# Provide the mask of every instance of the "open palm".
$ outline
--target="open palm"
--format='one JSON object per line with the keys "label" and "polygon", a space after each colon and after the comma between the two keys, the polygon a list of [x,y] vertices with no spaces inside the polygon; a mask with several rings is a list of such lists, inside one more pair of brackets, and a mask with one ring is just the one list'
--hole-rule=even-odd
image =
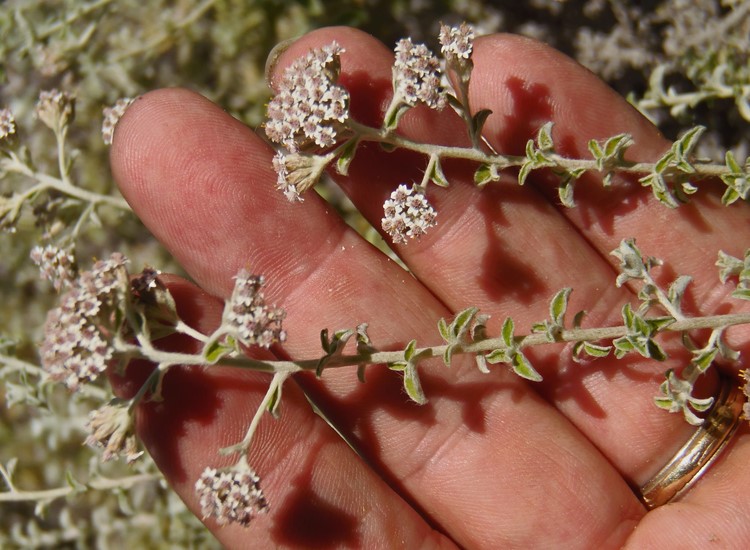
{"label": "open palm", "polygon": [[[646,512],[636,488],[654,474],[694,431],[681,417],[657,409],[652,402],[665,370],[685,364],[686,354],[676,342],[665,344],[671,358],[662,364],[633,358],[577,364],[560,344],[539,347],[527,353],[545,381],[531,384],[498,366],[489,375],[480,373],[470,358],[455,358],[450,370],[439,362],[420,364],[427,405],[409,403],[398,376],[382,366],[370,367],[363,385],[352,368],[326,370],[320,380],[302,374],[286,384],[280,420],[264,419],[249,454],[272,508],[249,527],[207,525],[227,547],[466,547],[695,547],[713,541],[736,549],[750,544],[748,443],[745,431],[683,500]],[[320,355],[319,329],[351,328],[366,321],[375,347],[398,350],[413,338],[421,345],[440,344],[435,321],[473,305],[490,315],[489,332],[496,333],[506,316],[512,316],[519,333],[546,316],[549,299],[562,287],[573,287],[570,309],[587,311],[587,326],[619,325],[622,304],[635,299],[632,289],[616,287],[612,251],[623,237],[635,237],[643,253],[668,260],[664,281],[685,273],[694,277],[687,307],[695,313],[727,312],[733,307],[713,265],[720,247],[738,256],[750,240],[747,205],[724,208],[712,192],[701,192],[692,204],[673,211],[654,201],[649,192],[624,179],[605,191],[593,176],[585,176],[577,186],[577,208],[559,206],[552,175],[536,173],[520,188],[512,174],[480,191],[472,183],[473,165],[457,162],[444,165],[451,187],[427,189],[439,222],[424,238],[395,248],[412,273],[408,273],[362,239],[321,199],[310,192],[303,203],[289,203],[275,187],[271,149],[260,137],[201,96],[173,88],[149,93],[132,105],[118,127],[112,153],[112,169],[124,195],[149,229],[172,253],[199,286],[176,279],[170,285],[184,317],[204,332],[216,325],[238,269],[246,268],[267,278],[266,298],[287,310],[285,357],[310,358]],[[494,35],[475,42],[471,105],[492,110],[483,134],[497,151],[518,154],[544,123],[552,120],[559,151],[572,158],[586,155],[586,141],[628,132],[636,140],[630,156],[653,161],[669,146],[652,125],[588,71],[542,44],[514,36]],[[192,486],[204,467],[232,463],[216,451],[241,439],[268,383],[268,376],[216,367],[209,369],[175,369],[165,378],[164,401],[140,406],[139,434],[173,487],[196,513],[201,514]],[[378,127],[391,93],[391,51],[371,37],[353,29],[333,28],[316,31],[293,43],[278,59],[274,75],[310,49],[336,41],[345,48],[340,83],[350,91],[352,117]],[[341,186],[368,220],[379,227],[383,202],[399,183],[421,181],[425,158],[363,144]],[[398,130],[417,140],[467,146],[461,120],[452,112],[415,109],[403,118]],[[354,448],[313,411],[305,393]],[[747,341],[738,330],[729,333],[733,345]]]}

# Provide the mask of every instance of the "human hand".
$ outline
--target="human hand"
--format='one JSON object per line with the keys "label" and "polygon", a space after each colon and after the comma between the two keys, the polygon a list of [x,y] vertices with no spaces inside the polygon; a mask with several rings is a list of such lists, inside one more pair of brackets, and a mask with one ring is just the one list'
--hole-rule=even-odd
{"label": "human hand", "polygon": [[[408,402],[398,376],[381,366],[368,367],[366,384],[359,384],[354,369],[327,369],[320,380],[300,375],[285,386],[280,419],[263,421],[250,450],[250,460],[271,503],[270,513],[257,517],[249,528],[205,522],[226,547],[443,547],[492,548],[541,546],[590,547],[694,546],[714,540],[729,548],[747,546],[750,475],[744,466],[750,453],[745,429],[683,500],[646,512],[634,489],[650,478],[695,431],[681,417],[657,409],[652,401],[665,370],[686,364],[686,351],[674,342],[664,365],[647,360],[606,358],[583,366],[573,362],[569,350],[553,344],[528,352],[545,381],[533,385],[497,366],[489,376],[478,372],[471,359],[456,358],[450,371],[438,362],[419,364],[428,404],[420,407]],[[266,297],[287,311],[288,340],[280,353],[297,359],[318,356],[320,328],[340,329],[369,322],[369,335],[378,347],[397,350],[414,338],[424,344],[439,342],[434,323],[472,305],[493,316],[488,331],[496,334],[506,315],[525,328],[546,315],[549,298],[562,287],[573,286],[570,310],[587,310],[587,324],[621,324],[620,307],[635,298],[631,289],[614,287],[616,273],[610,253],[623,237],[635,237],[641,250],[668,262],[667,282],[677,274],[692,274],[690,309],[704,314],[731,310],[728,291],[719,285],[714,264],[717,251],[728,243],[748,243],[747,205],[723,208],[716,194],[703,192],[689,205],[673,211],[654,201],[649,191],[623,180],[607,191],[589,175],[577,188],[577,209],[560,208],[551,178],[534,173],[522,189],[508,179],[480,190],[471,184],[473,166],[460,162],[445,165],[451,188],[428,190],[439,224],[420,240],[396,248],[413,277],[361,239],[318,197],[308,193],[303,204],[291,204],[275,189],[271,150],[261,138],[206,100],[185,90],[160,90],[136,100],[118,126],[112,153],[113,171],[123,193],[141,219],[200,286],[176,279],[168,282],[184,318],[206,333],[217,324],[237,271],[244,267],[267,277]],[[636,143],[629,156],[654,161],[669,145],[651,125],[593,75],[544,45],[514,36],[496,35],[476,40],[471,105],[493,110],[483,133],[498,152],[519,153],[544,122],[554,121],[556,144],[571,158],[584,155],[587,141],[630,132]],[[139,406],[138,434],[175,490],[200,515],[194,484],[204,466],[230,464],[234,457],[220,457],[216,451],[240,439],[268,383],[267,375],[215,367],[172,370],[164,381],[164,401]],[[350,92],[353,118],[377,126],[389,99],[392,55],[381,43],[356,30],[337,28],[315,31],[292,44],[278,59],[273,76],[311,48],[337,41],[345,48],[340,81]],[[363,144],[341,186],[370,221],[378,227],[384,200],[400,182],[420,181],[424,158]],[[466,145],[465,130],[455,113],[415,109],[404,117],[398,129],[416,140]],[[309,405],[305,393],[355,447],[361,459]],[[135,372],[119,388],[126,394],[139,378]],[[733,344],[748,342],[736,329]],[[705,392],[715,391],[715,381],[707,380]]]}

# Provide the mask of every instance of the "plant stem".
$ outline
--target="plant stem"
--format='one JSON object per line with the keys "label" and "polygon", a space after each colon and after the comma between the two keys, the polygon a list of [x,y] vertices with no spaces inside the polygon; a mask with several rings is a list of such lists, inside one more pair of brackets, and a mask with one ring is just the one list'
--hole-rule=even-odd
{"label": "plant stem", "polygon": [[[499,169],[522,166],[527,160],[526,156],[518,155],[489,154],[478,148],[447,146],[416,142],[392,132],[385,132],[350,120],[348,124],[361,140],[388,144],[392,146],[420,153],[430,157],[462,159],[496,166]],[[548,157],[557,164],[553,167],[564,169],[569,172],[582,169],[588,171],[600,172],[595,159],[573,159],[564,157],[551,152]],[[700,179],[725,175],[731,173],[728,167],[722,164],[701,163],[696,161],[692,164],[696,171],[695,175]],[[625,161],[616,167],[617,172],[637,174],[648,174],[654,171],[656,163]]]}

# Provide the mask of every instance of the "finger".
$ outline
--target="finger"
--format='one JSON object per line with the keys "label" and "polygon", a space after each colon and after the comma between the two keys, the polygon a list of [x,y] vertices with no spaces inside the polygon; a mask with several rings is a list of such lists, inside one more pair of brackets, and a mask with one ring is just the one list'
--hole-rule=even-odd
{"label": "finger", "polygon": [[[573,158],[588,158],[587,144],[590,139],[603,140],[621,133],[629,133],[635,142],[626,155],[632,161],[656,161],[670,146],[650,123],[600,80],[565,56],[543,45],[521,37],[495,35],[477,43],[471,100],[477,108],[491,108],[493,112],[485,126],[485,135],[499,151],[523,154],[522,147],[546,121],[554,121],[553,138],[561,154]],[[718,249],[729,246],[734,255],[742,254],[750,233],[747,203],[728,208],[720,204],[721,191],[707,180],[700,183],[701,190],[688,204],[676,209],[667,208],[653,197],[650,189],[641,187],[635,178],[619,178],[612,189],[604,189],[598,176],[590,173],[576,185],[577,208],[563,209],[564,214],[597,250],[606,257],[624,237],[634,237],[643,253],[666,260],[669,268],[655,274],[664,285],[678,275],[689,275],[694,278],[684,304],[687,312],[707,314],[739,310],[742,303],[729,297],[732,287],[718,285],[716,262]],[[537,178],[538,186],[551,202],[556,203],[556,181],[552,178]],[[737,342],[746,342],[748,338],[736,338]]]}
{"label": "finger", "polygon": [[[569,310],[587,310],[587,326],[621,325],[620,307],[634,296],[614,286],[615,273],[605,251],[590,245],[586,237],[542,193],[509,180],[479,191],[471,184],[473,167],[461,164],[448,171],[451,188],[431,191],[430,197],[439,212],[439,226],[420,241],[397,247],[412,272],[454,312],[474,305],[493,315],[495,331],[509,314],[520,331],[545,317],[551,296],[563,287],[575,287]],[[653,406],[653,398],[667,368],[682,366],[686,353],[677,345],[673,361],[655,367],[652,361],[633,359],[624,364],[605,360],[585,369],[571,360],[569,348],[561,357],[559,345],[527,352],[546,379],[540,388],[634,484],[641,484],[684,442],[692,430],[680,416],[667,414]],[[609,102],[618,130],[636,133],[643,147],[664,147],[663,138],[628,106],[587,71],[538,43],[507,36],[493,36],[476,44],[476,62],[472,77],[474,88],[483,89],[485,79],[492,91],[474,98],[475,106],[494,110],[487,124],[498,118],[507,124],[497,133],[526,143],[526,116],[541,116],[522,103],[508,101],[507,88],[490,87],[495,80],[504,82],[506,67],[516,88],[534,90],[536,101],[552,105],[565,104],[569,89],[539,88],[513,72],[518,67],[533,66],[551,82],[571,80],[586,84],[592,104]],[[356,91],[390,89],[391,54],[371,38],[320,30],[297,42],[278,59],[277,72],[306,50],[337,39],[347,49],[342,60],[341,82],[351,89],[353,113],[376,121],[385,104],[380,93],[355,95]],[[359,151],[342,186],[373,224],[380,220],[383,200],[396,185],[426,163],[418,157],[404,169],[388,154],[373,147]],[[422,110],[413,112],[399,128],[407,137],[428,142],[455,143],[462,131],[454,113]],[[495,42],[505,44],[516,60],[514,64],[500,62],[495,55]],[[551,107],[542,113],[558,125],[567,122]]]}
{"label": "finger", "polygon": [[750,453],[750,439],[747,427],[743,425],[724,456],[711,466],[705,474],[682,500],[657,508],[648,514],[629,538],[624,548],[693,547],[707,541],[729,548],[746,548],[750,543],[750,530],[746,522],[737,520],[750,514],[750,502],[747,497],[747,489],[750,485],[750,474],[746,466]]}
{"label": "finger", "polygon": [[[256,516],[249,529],[232,523],[223,527],[212,517],[202,519],[223,545],[230,548],[246,547],[250,538],[254,548],[321,546],[373,547],[382,544],[452,546],[376,475],[351,450],[311,409],[305,398],[292,383],[284,387],[283,420],[263,422],[253,441],[249,461],[261,476],[261,487],[270,502],[270,513]],[[203,517],[195,482],[206,467],[222,468],[236,463],[237,456],[221,456],[218,450],[240,442],[269,384],[268,375],[220,367],[204,368],[176,366],[165,376],[161,401],[141,403],[137,412],[137,428],[139,436],[162,473],[194,514]],[[180,318],[198,330],[208,334],[219,325],[223,305],[221,301],[183,280],[167,276],[166,282],[177,304]],[[130,364],[127,378],[115,383],[119,395],[132,395],[145,380],[144,375],[152,366]],[[181,338],[172,338],[160,345],[173,351],[201,353],[197,341]]]}
{"label": "finger", "polygon": [[[247,265],[268,277],[268,296],[288,309],[286,325],[290,337],[285,348],[294,358],[320,355],[315,328],[349,328],[367,319],[375,344],[404,346],[404,334],[423,340],[434,339],[436,318],[449,313],[425,288],[348,231],[326,205],[309,196],[303,205],[289,205],[274,188],[270,167],[271,153],[259,139],[206,101],[181,90],[152,93],[133,105],[118,126],[112,157],[113,170],[123,192],[146,225],[161,239],[200,284],[217,294],[228,295],[233,273]],[[642,510],[628,488],[597,452],[546,404],[524,391],[515,378],[508,379],[500,374],[494,383],[441,368],[424,380],[432,403],[425,408],[410,407],[398,388],[399,380],[375,370],[362,390],[354,372],[325,371],[322,381],[344,409],[333,414],[356,439],[366,456],[401,494],[406,495],[422,512],[463,545],[528,539],[540,536],[534,525],[544,522],[551,527],[548,536],[558,541],[561,532],[576,540],[596,544],[611,537],[620,541]],[[489,510],[499,498],[508,502],[508,511],[502,516],[468,514],[469,507],[482,502]],[[592,528],[584,533],[568,529],[579,513],[592,519]],[[558,471],[541,485],[530,481],[532,473]],[[598,498],[604,490],[610,495],[604,508]],[[529,509],[520,504],[540,501],[544,505]],[[507,468],[513,468],[519,474],[508,479]],[[559,499],[545,498],[551,490]]]}

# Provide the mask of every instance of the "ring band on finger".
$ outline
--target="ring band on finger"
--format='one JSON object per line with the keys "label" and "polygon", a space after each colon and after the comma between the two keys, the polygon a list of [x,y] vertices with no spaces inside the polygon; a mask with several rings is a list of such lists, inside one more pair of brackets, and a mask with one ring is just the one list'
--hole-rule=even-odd
{"label": "ring band on finger", "polygon": [[687,492],[719,457],[731,439],[739,425],[745,399],[736,381],[729,377],[722,375],[719,392],[708,415],[689,440],[677,452],[660,471],[640,488],[641,499],[647,509],[651,510],[679,498]]}

